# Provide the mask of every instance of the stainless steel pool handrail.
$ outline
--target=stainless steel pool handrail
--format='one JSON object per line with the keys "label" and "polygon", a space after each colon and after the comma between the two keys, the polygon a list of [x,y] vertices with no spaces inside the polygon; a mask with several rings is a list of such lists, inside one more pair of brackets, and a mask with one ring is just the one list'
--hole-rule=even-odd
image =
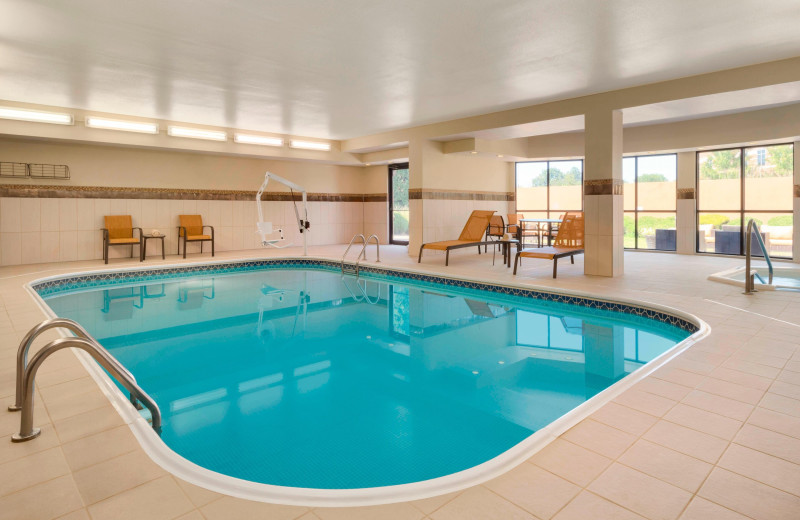
{"label": "stainless steel pool handrail", "polygon": [[755,278],[753,273],[751,273],[751,249],[753,230],[755,230],[756,239],[759,244],[764,255],[765,260],[768,266],[768,283],[772,285],[774,272],[772,262],[759,228],[754,219],[749,219],[747,226],[747,230],[745,240],[745,290],[743,294],[750,295],[757,291],[755,288]]}
{"label": "stainless steel pool handrail", "polygon": [[[345,259],[349,251],[352,247],[356,239],[360,237],[363,245],[358,257],[356,260],[358,261],[361,257],[361,255],[365,255],[365,251],[367,240],[363,234],[355,234],[351,240],[345,252],[342,257],[341,264],[341,271],[343,275],[345,272]],[[355,272],[358,273],[358,265],[356,264]]]}
{"label": "stainless steel pool handrail", "polygon": [[[34,341],[39,335],[48,330],[56,328],[63,328],[68,330],[80,338],[86,339],[94,343],[98,343],[83,327],[76,322],[72,320],[64,318],[53,318],[44,321],[32,328],[25,336],[20,343],[17,354],[16,363],[16,387],[15,403],[7,408],[10,411],[18,411],[22,409],[23,402],[24,380],[24,375],[27,365],[27,361],[28,353]],[[123,373],[135,382],[133,375],[113,357],[112,360],[117,366],[117,370]],[[131,395],[131,402],[136,405],[135,398]]]}
{"label": "stainless steel pool handrail", "polygon": [[[363,279],[355,278],[357,286],[361,295],[360,297],[354,293],[347,282],[347,278],[346,275],[342,275],[342,283],[348,291],[355,302],[359,303],[365,301],[370,304],[373,305],[377,304],[380,300],[381,290],[381,284],[375,280],[378,288],[376,297],[374,301],[370,299],[367,289],[367,279]],[[364,287],[361,286],[360,281],[364,281]]]}
{"label": "stainless steel pool handrail", "polygon": [[356,275],[358,275],[360,270],[360,263],[361,259],[366,260],[366,250],[371,239],[374,238],[376,245],[376,262],[380,263],[380,253],[379,248],[380,244],[379,239],[376,234],[371,234],[366,240],[363,246],[360,254],[356,261],[356,265],[355,269],[356,271]]}
{"label": "stainless steel pool handrail", "polygon": [[25,370],[23,380],[23,396],[21,422],[19,433],[12,435],[11,442],[21,442],[33,439],[40,435],[41,429],[33,427],[33,411],[35,378],[39,368],[49,356],[65,348],[77,348],[85,351],[90,355],[134,396],[137,401],[142,403],[151,412],[151,424],[156,433],[161,434],[161,416],[160,409],[152,398],[140,388],[127,370],[118,370],[121,366],[117,360],[104,348],[95,341],[85,338],[57,338],[46,345],[33,356]]}

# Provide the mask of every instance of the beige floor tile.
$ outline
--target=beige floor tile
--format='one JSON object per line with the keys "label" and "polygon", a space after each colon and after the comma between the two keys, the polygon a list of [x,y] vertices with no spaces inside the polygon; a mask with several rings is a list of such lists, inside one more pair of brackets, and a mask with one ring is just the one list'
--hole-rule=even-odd
{"label": "beige floor tile", "polygon": [[567,440],[600,454],[611,458],[615,458],[622,454],[635,440],[635,436],[590,419],[583,421],[565,433],[562,437]]}
{"label": "beige floor tile", "polygon": [[140,450],[140,446],[127,425],[124,425],[63,444],[62,449],[70,467],[73,472],[135,450]]}
{"label": "beige floor tile", "polygon": [[620,464],[615,463],[591,484],[587,489],[600,496],[653,520],[673,520],[677,518],[691,499],[691,494],[670,484]]}
{"label": "beige floor tile", "polygon": [[784,369],[787,370],[792,371],[798,373],[800,373],[800,361],[797,361],[794,360],[786,362]]}
{"label": "beige floor tile", "polygon": [[89,516],[88,511],[84,508],[78,510],[59,517],[55,520],[91,520]]}
{"label": "beige floor tile", "polygon": [[727,447],[728,442],[720,438],[665,421],[660,421],[641,438],[709,463],[715,463]]}
{"label": "beige floor tile", "polygon": [[769,430],[746,424],[733,441],[739,444],[786,460],[800,465],[800,440]]}
{"label": "beige floor tile", "polygon": [[644,517],[596,495],[587,491],[583,491],[555,516],[553,520],[587,520],[591,519],[616,520],[644,520]]}
{"label": "beige floor tile", "polygon": [[84,508],[80,496],[71,476],[66,475],[0,498],[0,520],[46,520],[58,517],[79,509]]}
{"label": "beige floor tile", "polygon": [[54,396],[49,399],[44,399],[44,403],[53,422],[57,421],[100,408],[106,407],[112,408],[107,396],[96,390],[92,390],[81,394],[65,396]]}
{"label": "beige floor tile", "polygon": [[772,382],[772,379],[722,367],[721,367],[714,370],[710,375],[713,378],[748,387],[760,390],[766,390]]}
{"label": "beige floor tile", "polygon": [[756,408],[746,423],[800,439],[800,418],[766,409],[762,408]]}
{"label": "beige floor tile", "polygon": [[410,502],[414,506],[426,515],[429,515],[449,502],[458,496],[461,492],[455,492]]}
{"label": "beige floor tile", "polygon": [[757,363],[750,362],[739,359],[728,359],[722,366],[722,367],[772,379],[778,376],[779,369]]}
{"label": "beige floor tile", "polygon": [[788,383],[784,381],[776,380],[772,384],[769,390],[771,393],[780,395],[794,399],[800,399],[800,386],[794,384]]}
{"label": "beige floor tile", "polygon": [[671,422],[706,433],[728,440],[732,439],[740,429],[743,423],[739,421],[703,410],[682,404],[678,404],[665,415],[664,419]]}
{"label": "beige floor tile", "polygon": [[61,441],[65,443],[84,437],[93,435],[125,424],[120,416],[112,407],[108,406],[54,422],[55,429]]}
{"label": "beige floor tile", "polygon": [[308,508],[303,507],[269,504],[245,500],[226,496],[201,507],[200,511],[207,520],[226,520],[230,519],[243,520],[293,520],[308,512]]}
{"label": "beige floor tile", "polygon": [[651,393],[675,401],[679,401],[685,397],[692,389],[692,388],[664,380],[653,377],[648,377],[637,384],[634,388],[642,391]]}
{"label": "beige floor tile", "polygon": [[662,480],[687,491],[694,492],[699,488],[712,469],[712,465],[662,446],[640,439],[623,454],[617,461],[658,479]]}
{"label": "beige floor tile", "polygon": [[686,509],[680,520],[748,520],[748,517],[697,496],[695,496]]}
{"label": "beige floor tile", "polygon": [[534,520],[534,517],[522,509],[495,494],[486,488],[478,486],[467,490],[429,516],[435,520],[463,520],[468,518],[474,520]]}
{"label": "beige floor tile", "polygon": [[424,517],[423,513],[408,503],[393,504],[363,507],[343,508],[317,508],[313,510],[314,514],[322,520],[369,520],[373,519],[398,520],[418,520]]}
{"label": "beige floor tile", "polygon": [[800,465],[733,443],[719,461],[718,466],[792,494],[800,496]]}
{"label": "beige floor tile", "polygon": [[309,511],[303,515],[298,518],[297,520],[321,520],[313,511]]}
{"label": "beige floor tile", "polygon": [[654,424],[659,419],[655,416],[632,409],[614,402],[609,402],[604,405],[590,417],[594,420],[634,435],[641,435]]}
{"label": "beige floor tile", "polygon": [[205,520],[202,514],[198,511],[192,511],[188,513],[187,513],[176,518],[175,520]]}
{"label": "beige floor tile", "polygon": [[581,488],[533,464],[523,464],[502,476],[484,484],[488,488],[497,494],[529,512],[538,518],[548,520],[574,497],[578,494]]}
{"label": "beige floor tile", "polygon": [[791,399],[791,398],[767,392],[759,404],[760,407],[796,417],[800,417],[800,400]]}
{"label": "beige floor tile", "polygon": [[698,390],[739,401],[753,405],[757,404],[763,396],[765,391],[722,380],[711,378],[707,378],[698,388]]}
{"label": "beige floor tile", "polygon": [[774,488],[720,468],[715,468],[697,495],[754,519],[796,520],[798,511],[800,511],[800,498],[794,496]]}
{"label": "beige floor tile", "polygon": [[73,476],[83,499],[85,504],[93,504],[117,494],[135,487],[164,475],[164,471],[158,466],[145,454],[141,451],[137,450],[74,472]]}
{"label": "beige floor tile", "polygon": [[[675,361],[656,371],[653,375],[653,377],[670,382],[691,388],[694,388],[704,381],[704,372],[697,373],[686,369],[688,364],[698,364],[689,360],[682,360],[681,368],[675,368]],[[707,365],[709,367],[708,374],[715,368],[713,365]]]}
{"label": "beige floor tile", "polygon": [[177,478],[174,478],[184,492],[195,506],[201,507],[224,496],[213,491],[200,487]]}
{"label": "beige floor tile", "polygon": [[640,391],[636,389],[630,389],[615,399],[614,402],[641,412],[660,417],[664,415],[668,410],[674,406],[677,402],[651,393]]}
{"label": "beige floor tile", "polygon": [[[60,443],[51,424],[48,424],[42,427],[42,432],[39,437],[32,441],[20,443],[15,443],[11,442],[11,435],[7,435],[0,438],[0,464],[31,455],[54,447]],[[5,413],[1,409],[0,413]]]}
{"label": "beige floor tile", "polygon": [[88,375],[85,368],[81,365],[76,365],[68,368],[47,372],[38,373],[36,379],[36,383],[40,388],[44,388],[83,378]]}
{"label": "beige floor tile", "polygon": [[741,421],[745,421],[753,409],[752,405],[706,392],[695,390],[688,395],[682,402],[688,405]]}
{"label": "beige floor tile", "polygon": [[[0,466],[0,496],[4,496],[26,488],[69,473],[69,468],[60,448],[56,447],[8,462]],[[28,442],[37,442],[33,440]]]}
{"label": "beige floor tile", "polygon": [[41,388],[39,389],[43,399],[48,403],[48,400],[57,398],[68,399],[74,396],[79,395],[88,391],[99,389],[96,382],[88,375],[87,376],[55,385]]}
{"label": "beige floor tile", "polygon": [[554,441],[532,457],[529,461],[580,486],[585,487],[609,466],[612,460],[599,454],[560,438]]}
{"label": "beige floor tile", "polygon": [[89,512],[93,520],[169,520],[193,510],[192,504],[170,476],[165,476],[158,479],[116,495],[105,500],[89,506]]}

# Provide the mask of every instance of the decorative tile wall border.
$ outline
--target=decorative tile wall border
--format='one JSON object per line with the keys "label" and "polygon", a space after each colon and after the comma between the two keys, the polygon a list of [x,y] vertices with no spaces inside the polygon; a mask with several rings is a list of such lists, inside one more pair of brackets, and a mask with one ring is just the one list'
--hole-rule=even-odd
{"label": "decorative tile wall border", "polygon": [[[167,188],[127,187],[71,186],[40,185],[0,184],[0,197],[35,198],[91,198],[114,199],[159,199],[182,200],[223,200],[250,201],[254,200],[256,191],[236,190],[185,189]],[[307,193],[308,201],[345,202],[378,202],[387,200],[387,194],[347,194],[325,193]],[[267,192],[262,195],[262,201],[293,201],[293,194],[285,192]],[[294,193],[294,200],[299,201],[302,196],[298,193]]]}
{"label": "decorative tile wall border", "polygon": [[691,200],[695,199],[695,188],[679,188],[677,191],[677,199],[684,200]]}
{"label": "decorative tile wall border", "polygon": [[[64,292],[134,283],[159,282],[167,278],[186,278],[198,275],[232,274],[278,268],[309,268],[332,272],[340,272],[341,263],[336,261],[299,258],[289,259],[269,259],[219,263],[95,273],[60,277],[31,284],[31,288],[43,297]],[[511,287],[476,281],[469,281],[392,269],[386,269],[370,266],[361,266],[359,271],[382,277],[445,285],[451,287],[484,291],[502,295],[580,306],[599,311],[611,311],[648,318],[693,333],[699,330],[698,326],[684,318],[659,311],[633,305],[580,296],[573,296],[518,287]]]}
{"label": "decorative tile wall border", "polygon": [[796,198],[800,198],[800,185],[794,185],[794,197]]}
{"label": "decorative tile wall border", "polygon": [[409,200],[472,200],[495,201],[502,201],[507,202],[515,200],[515,192],[488,192],[464,190],[439,190],[414,188],[409,190]]}
{"label": "decorative tile wall border", "polygon": [[623,183],[622,179],[594,179],[592,180],[584,180],[584,195],[623,195]]}

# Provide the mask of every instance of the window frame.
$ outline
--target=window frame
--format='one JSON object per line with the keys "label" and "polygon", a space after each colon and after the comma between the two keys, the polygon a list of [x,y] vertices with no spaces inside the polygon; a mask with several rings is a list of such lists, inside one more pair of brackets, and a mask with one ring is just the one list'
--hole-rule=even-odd
{"label": "window frame", "polygon": [[[410,173],[409,162],[404,163],[396,163],[388,165],[388,198],[388,228],[389,232],[388,241],[390,245],[408,245],[410,241],[402,241],[394,240],[393,219],[393,172],[396,170],[409,170],[409,177]],[[410,199],[409,201],[409,235],[410,233]]]}
{"label": "window frame", "polygon": [[[745,190],[746,186],[746,150],[757,148],[765,149],[777,146],[791,146],[794,152],[794,142],[783,142],[764,145],[757,145],[696,150],[695,155],[695,247],[695,253],[699,254],[718,255],[728,257],[745,257],[745,217],[746,213],[793,214],[793,208],[786,210],[767,210],[753,209],[748,211],[745,206],[746,198]],[[699,157],[701,153],[708,153],[719,152],[737,149],[740,153],[739,163],[740,199],[740,208],[736,210],[710,209],[703,209],[699,208],[700,194],[700,166]],[[739,254],[734,254],[700,251],[699,219],[702,213],[738,213],[740,218],[740,241]],[[793,256],[782,256],[774,258],[784,260],[793,260]]]}
{"label": "window frame", "polygon": [[[639,248],[638,224],[639,224],[638,218],[640,211],[643,213],[657,213],[674,214],[676,221],[676,236],[678,227],[678,213],[677,209],[678,191],[678,154],[675,152],[671,153],[649,154],[623,156],[623,160],[633,158],[634,162],[634,210],[625,210],[623,198],[623,222],[625,214],[634,213],[634,248],[624,248],[630,251],[653,251],[671,253],[677,252],[677,240],[676,242],[676,250]],[[639,210],[638,199],[638,188],[639,184],[638,173],[638,159],[645,157],[662,157],[671,155],[675,157],[675,210]]]}

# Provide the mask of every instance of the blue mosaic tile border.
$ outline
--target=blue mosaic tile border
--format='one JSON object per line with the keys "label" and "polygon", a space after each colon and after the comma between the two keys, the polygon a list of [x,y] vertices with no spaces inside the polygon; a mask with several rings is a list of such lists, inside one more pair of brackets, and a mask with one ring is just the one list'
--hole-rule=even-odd
{"label": "blue mosaic tile border", "polygon": [[[235,262],[147,269],[68,276],[35,283],[30,286],[42,297],[51,295],[94,287],[146,282],[168,278],[184,278],[199,275],[231,274],[268,269],[293,268],[299,267],[329,271],[340,271],[340,262],[329,260],[303,259],[264,259]],[[474,289],[499,294],[581,306],[594,309],[611,311],[643,317],[674,326],[691,333],[698,331],[698,326],[684,318],[664,312],[628,304],[608,301],[580,296],[573,296],[527,288],[502,286],[484,282],[462,280],[438,276],[370,266],[361,266],[359,271],[380,276],[389,276],[401,279],[440,284],[456,288]]]}

